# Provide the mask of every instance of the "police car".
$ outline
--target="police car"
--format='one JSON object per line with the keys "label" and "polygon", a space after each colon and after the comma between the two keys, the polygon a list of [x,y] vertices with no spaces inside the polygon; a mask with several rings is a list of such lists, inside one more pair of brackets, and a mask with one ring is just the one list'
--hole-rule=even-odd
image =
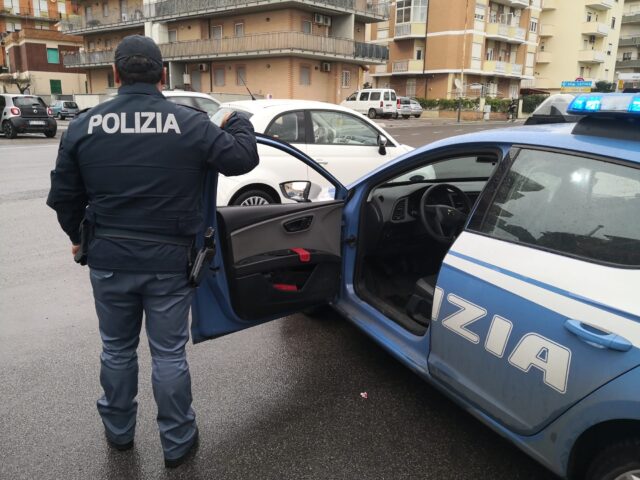
{"label": "police car", "polygon": [[193,339],[198,342],[252,326],[326,301],[402,362],[451,397],[472,414],[560,476],[596,480],[640,479],[640,140],[640,95],[594,94],[575,97],[568,112],[584,117],[577,123],[532,126],[481,132],[435,142],[398,158],[346,188],[296,148],[262,136],[259,142],[287,152],[326,177],[336,191],[334,201],[305,203],[308,181],[282,184],[283,194],[301,203],[219,209],[217,216],[208,210],[207,223],[216,226],[219,248],[208,277],[198,289],[193,307]]}

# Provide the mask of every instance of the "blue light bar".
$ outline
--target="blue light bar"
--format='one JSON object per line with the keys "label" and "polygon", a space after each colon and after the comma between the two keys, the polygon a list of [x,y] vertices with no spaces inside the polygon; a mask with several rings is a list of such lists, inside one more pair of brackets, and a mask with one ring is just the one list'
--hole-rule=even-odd
{"label": "blue light bar", "polygon": [[640,95],[636,94],[620,93],[605,93],[601,94],[587,94],[579,95],[572,101],[567,110],[568,114],[596,116],[600,114],[622,116],[626,116],[630,114],[633,116],[640,115]]}

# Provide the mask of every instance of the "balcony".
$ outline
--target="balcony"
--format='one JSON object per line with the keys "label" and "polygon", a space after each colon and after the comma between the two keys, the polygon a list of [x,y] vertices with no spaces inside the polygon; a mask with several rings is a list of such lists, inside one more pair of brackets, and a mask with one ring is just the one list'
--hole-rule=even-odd
{"label": "balcony", "polygon": [[543,64],[552,63],[553,59],[553,54],[550,52],[543,51],[539,51],[537,54],[536,62],[539,64]]}
{"label": "balcony", "polygon": [[494,4],[495,3],[515,8],[525,8],[529,7],[529,0],[492,0]]}
{"label": "balcony", "polygon": [[426,25],[425,21],[420,23],[408,23],[396,24],[394,27],[394,39],[417,38],[424,38],[426,35]]}
{"label": "balcony", "polygon": [[558,1],[560,0],[543,0],[542,5],[542,9],[543,11],[548,10],[554,10],[558,8]]}
{"label": "balcony", "polygon": [[386,1],[376,0],[265,0],[163,0],[145,4],[144,17],[153,17],[154,21],[182,18],[207,16],[213,14],[239,15],[239,10],[252,11],[271,10],[281,7],[283,8],[292,4],[311,10],[329,15],[339,13],[354,13],[357,21],[374,22],[388,20],[389,16],[389,5]]}
{"label": "balcony", "polygon": [[621,47],[634,47],[632,46],[640,47],[640,33],[637,33],[639,34],[622,37],[620,37],[620,38],[618,46]]}
{"label": "balcony", "polygon": [[548,24],[541,24],[539,27],[539,36],[542,37],[551,37],[555,35],[555,29],[554,25]]}
{"label": "balcony", "polygon": [[[242,59],[285,56],[296,56],[327,61],[340,60],[362,65],[385,63],[388,58],[388,49],[378,45],[331,37],[310,35],[299,32],[278,32],[223,39],[207,39],[163,44],[159,45],[165,61],[202,61],[226,58]],[[113,63],[114,50],[86,52],[64,56],[64,67],[103,67]]]}
{"label": "balcony", "polygon": [[484,62],[482,70],[487,73],[499,75],[520,76],[522,75],[523,67],[521,64],[510,63],[502,61],[485,60]]}
{"label": "balcony", "polygon": [[77,15],[71,16],[66,20],[60,22],[60,31],[70,34],[83,34],[96,32],[121,30],[144,25],[145,20],[143,4],[124,11],[115,11],[106,17],[100,14],[99,19],[88,19],[82,16]]}
{"label": "balcony", "polygon": [[586,7],[591,8],[597,10],[608,10],[614,7],[614,0],[586,0],[585,5]]}
{"label": "balcony", "polygon": [[582,25],[582,29],[581,33],[585,35],[593,35],[599,37],[604,37],[608,35],[609,31],[609,27],[607,24],[600,22],[584,22]]}
{"label": "balcony", "polygon": [[622,22],[622,24],[640,24],[640,9],[634,9],[632,10],[628,10],[623,13]]}
{"label": "balcony", "polygon": [[35,11],[30,4],[20,6],[16,0],[11,7],[0,4],[0,18],[4,17],[26,19],[35,20],[45,22],[52,22],[54,23],[66,18],[66,15],[60,14],[56,17],[50,17],[47,11]]}
{"label": "balcony", "polygon": [[604,51],[594,50],[579,50],[577,58],[578,62],[585,63],[603,63],[605,60],[606,54]]}
{"label": "balcony", "polygon": [[512,26],[505,23],[488,23],[486,27],[486,38],[511,43],[521,44],[525,42],[526,36],[526,30],[517,26]]}
{"label": "balcony", "polygon": [[630,60],[626,60],[618,61],[616,63],[616,69],[626,69],[631,68],[636,69],[640,69],[640,59],[634,59]]}
{"label": "balcony", "polygon": [[424,69],[424,64],[422,60],[413,60],[404,60],[393,62],[392,67],[392,73],[397,74],[422,74]]}

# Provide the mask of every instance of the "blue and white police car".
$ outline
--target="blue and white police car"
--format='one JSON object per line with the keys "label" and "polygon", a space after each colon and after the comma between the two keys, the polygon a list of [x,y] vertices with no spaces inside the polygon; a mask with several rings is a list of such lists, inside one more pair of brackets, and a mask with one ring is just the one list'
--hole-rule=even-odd
{"label": "blue and white police car", "polygon": [[335,200],[307,203],[308,182],[283,183],[282,194],[301,203],[247,207],[230,207],[207,213],[208,223],[216,225],[219,248],[210,273],[197,293],[193,308],[193,338],[197,342],[239,330],[327,301],[407,366],[453,398],[468,411],[561,477],[606,480],[639,479],[640,473],[640,95],[594,94],[577,96],[568,112],[583,117],[576,123],[529,126],[476,133],[432,143],[390,162],[346,188],[297,149],[265,137],[259,142],[285,150],[325,176],[335,187]]}

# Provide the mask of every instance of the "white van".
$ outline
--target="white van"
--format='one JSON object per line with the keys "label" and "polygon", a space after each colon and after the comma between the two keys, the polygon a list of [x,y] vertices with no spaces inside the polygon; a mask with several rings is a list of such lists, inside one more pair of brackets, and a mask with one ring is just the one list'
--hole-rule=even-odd
{"label": "white van", "polygon": [[396,98],[396,94],[393,89],[383,88],[378,89],[364,89],[356,91],[343,101],[340,105],[354,110],[360,113],[365,114],[372,119],[379,117],[384,117],[388,118],[395,117],[397,112]]}

